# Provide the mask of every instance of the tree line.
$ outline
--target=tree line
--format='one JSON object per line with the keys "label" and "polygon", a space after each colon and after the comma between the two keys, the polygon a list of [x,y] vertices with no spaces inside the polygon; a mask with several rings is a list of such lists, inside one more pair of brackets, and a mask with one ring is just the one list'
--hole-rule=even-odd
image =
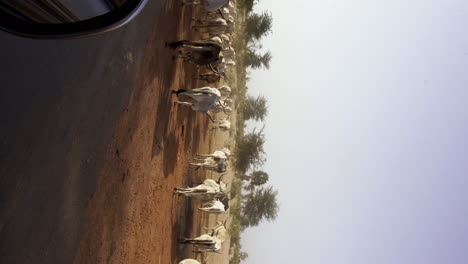
{"label": "tree line", "polygon": [[[256,226],[265,221],[274,221],[277,217],[279,212],[278,191],[272,186],[268,184],[270,177],[262,168],[267,159],[264,145],[266,140],[264,130],[266,124],[262,124],[260,129],[256,128],[249,132],[238,136],[234,153],[234,159],[233,164],[238,172],[243,183],[241,188],[240,209],[240,231]],[[248,76],[252,70],[269,70],[273,56],[270,50],[264,51],[262,43],[263,38],[272,34],[273,18],[271,12],[265,11],[258,13],[253,12],[253,7],[259,1],[255,0],[239,0],[239,7],[244,9],[247,15],[243,27],[243,37],[245,41],[245,50],[243,59],[245,68],[246,80],[249,80]],[[262,95],[254,96],[247,94],[242,105],[237,111],[243,116],[244,121],[250,120],[260,124],[265,122],[265,120],[268,115],[268,101],[266,97]],[[231,263],[238,263],[245,260],[249,255],[245,252],[241,251],[241,245],[237,239],[238,247],[234,254],[234,259]]]}

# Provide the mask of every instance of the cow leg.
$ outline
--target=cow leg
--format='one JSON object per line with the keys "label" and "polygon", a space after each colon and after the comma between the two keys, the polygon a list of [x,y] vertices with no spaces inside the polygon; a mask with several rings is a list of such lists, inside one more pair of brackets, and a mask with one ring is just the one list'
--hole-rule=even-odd
{"label": "cow leg", "polygon": [[178,193],[186,193],[192,191],[191,188],[175,188],[175,192]]}
{"label": "cow leg", "polygon": [[188,102],[175,101],[175,104],[177,104],[189,106],[191,107],[193,104]]}
{"label": "cow leg", "polygon": [[207,165],[204,163],[189,163],[190,165],[195,166],[201,168],[199,167],[203,168]]}
{"label": "cow leg", "polygon": [[184,62],[190,61],[191,59],[190,54],[187,54],[180,50],[179,50],[177,55],[172,57],[173,60],[179,59],[183,59]]}
{"label": "cow leg", "polygon": [[182,5],[201,5],[201,2],[197,1],[185,2],[187,1],[182,1]]}

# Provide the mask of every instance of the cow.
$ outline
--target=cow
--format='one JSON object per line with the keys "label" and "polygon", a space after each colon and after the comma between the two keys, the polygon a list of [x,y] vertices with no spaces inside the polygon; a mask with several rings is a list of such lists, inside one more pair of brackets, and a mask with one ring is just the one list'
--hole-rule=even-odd
{"label": "cow", "polygon": [[200,236],[195,238],[186,238],[180,242],[186,244],[191,244],[195,247],[197,248],[197,252],[219,252],[221,249],[222,240],[217,237],[209,234],[204,234]]}
{"label": "cow", "polygon": [[194,187],[180,188],[175,188],[174,193],[181,194],[185,195],[185,196],[197,198],[203,201],[207,201],[215,199],[217,197],[222,197],[226,195],[227,187],[225,183],[220,180],[225,175],[222,175],[217,181],[210,179],[205,179],[204,182]]}
{"label": "cow", "polygon": [[227,160],[218,160],[212,157],[208,157],[203,159],[197,159],[204,162],[197,162],[199,163],[194,162],[190,163],[190,165],[197,168],[197,169],[202,168],[208,170],[217,171],[215,172],[221,173],[225,172],[227,168]]}
{"label": "cow", "polygon": [[188,61],[198,65],[209,65],[213,63],[217,63],[221,62],[222,58],[221,53],[223,47],[215,42],[208,40],[200,40],[194,41],[183,40],[175,42],[166,43],[166,47],[179,51],[178,57],[184,59],[184,61]]}
{"label": "cow", "polygon": [[225,207],[224,203],[216,199],[206,203],[202,206],[205,206],[198,209],[209,213],[213,213],[220,214],[225,212],[227,208]]}
{"label": "cow", "polygon": [[182,94],[190,97],[196,101],[195,103],[178,101],[174,102],[177,104],[190,106],[193,111],[199,112],[207,114],[212,121],[214,121],[208,113],[208,111],[216,106],[221,96],[221,94],[219,90],[215,88],[207,87],[200,88],[196,88],[191,90],[187,90],[181,89],[172,92],[178,96]]}

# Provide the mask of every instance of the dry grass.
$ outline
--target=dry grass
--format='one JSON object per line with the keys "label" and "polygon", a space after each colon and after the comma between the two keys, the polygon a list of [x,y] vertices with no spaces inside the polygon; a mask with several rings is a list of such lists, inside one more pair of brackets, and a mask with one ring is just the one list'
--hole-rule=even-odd
{"label": "dry grass", "polygon": [[[234,88],[235,108],[237,109],[236,122],[236,130],[232,137],[233,141],[237,144],[244,134],[245,122],[243,111],[243,107],[246,97],[246,87],[247,75],[245,62],[246,42],[245,33],[243,29],[243,25],[247,16],[247,11],[240,1],[239,4],[237,26],[236,32],[233,38],[233,46],[236,51],[236,66],[235,71],[231,73],[228,77],[234,81],[235,81],[235,85],[231,84]],[[231,189],[231,198],[233,202],[230,211],[232,219],[230,226],[230,235],[231,239],[230,244],[230,264],[239,264],[241,261],[240,257],[241,249],[241,233],[242,229],[240,221],[241,215],[242,182],[240,172],[236,170]]]}

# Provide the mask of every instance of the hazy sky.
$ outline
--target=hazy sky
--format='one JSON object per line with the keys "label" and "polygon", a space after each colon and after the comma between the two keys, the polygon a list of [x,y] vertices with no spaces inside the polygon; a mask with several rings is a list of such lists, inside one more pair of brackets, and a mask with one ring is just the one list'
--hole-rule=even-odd
{"label": "hazy sky", "polygon": [[243,246],[250,256],[246,264],[282,264],[286,263],[327,264],[468,264],[468,101],[468,0],[303,0],[285,1],[261,0],[257,10],[269,9],[274,15],[274,33],[262,42],[274,55],[271,71],[255,71],[248,86],[251,94],[265,93],[270,103],[270,114],[266,123],[268,161],[264,169],[270,173],[272,183],[280,192],[281,213],[276,222],[249,229],[243,235]]}

